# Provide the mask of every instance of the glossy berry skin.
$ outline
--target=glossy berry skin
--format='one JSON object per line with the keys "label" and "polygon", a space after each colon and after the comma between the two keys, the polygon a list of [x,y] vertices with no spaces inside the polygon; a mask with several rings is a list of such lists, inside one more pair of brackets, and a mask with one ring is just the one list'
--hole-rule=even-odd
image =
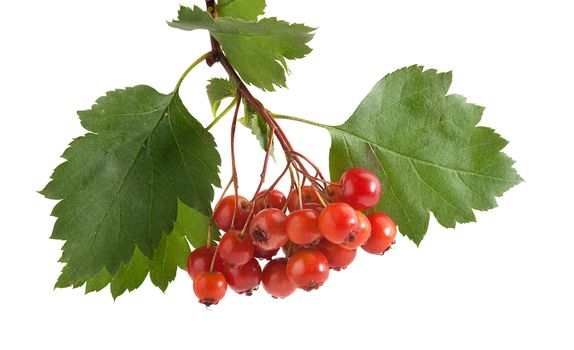
{"label": "glossy berry skin", "polygon": [[213,271],[214,272],[205,271],[196,276],[193,285],[194,292],[198,298],[200,303],[207,305],[205,306],[216,305],[224,297],[227,289],[227,283],[225,277],[221,272]]}
{"label": "glossy berry skin", "polygon": [[[212,246],[203,246],[196,249],[189,254],[187,260],[187,270],[189,275],[193,280],[199,273],[210,270],[212,261],[214,256],[216,252],[216,246],[210,245]],[[223,272],[223,263],[220,257],[217,255],[215,259],[214,267],[214,271]]]}
{"label": "glossy berry skin", "polygon": [[270,261],[264,268],[262,272],[262,284],[265,290],[274,298],[285,298],[292,294],[296,290],[296,286],[291,281],[287,275],[286,269],[288,260],[285,258],[278,258]]}
{"label": "glossy berry skin", "polygon": [[[287,199],[283,193],[279,190],[273,189],[266,197],[258,198],[255,202],[255,214],[262,210],[266,208],[270,208],[283,209],[287,202]],[[258,197],[267,193],[268,190],[263,190],[258,193],[257,196]]]}
{"label": "glossy berry skin", "polygon": [[343,247],[349,249],[356,249],[365,244],[371,235],[371,225],[369,220],[367,216],[360,211],[356,211],[359,223],[356,229],[341,245]]}
{"label": "glossy berry skin", "polygon": [[289,278],[297,288],[309,291],[320,288],[327,279],[329,275],[329,263],[324,254],[317,250],[303,249],[293,254],[288,260],[286,271]]}
{"label": "glossy berry skin", "polygon": [[223,235],[219,243],[218,253],[224,263],[233,267],[244,265],[254,256],[254,247],[249,234],[244,234],[242,238],[240,230],[231,230]]}
{"label": "glossy berry skin", "polygon": [[[248,200],[242,196],[238,196],[237,201],[237,207],[236,202],[235,195],[231,195],[223,198],[217,205],[214,211],[214,219],[217,225],[222,231],[226,232],[232,229],[237,229],[241,230],[245,224],[249,215],[250,209],[250,204]],[[233,220],[234,211],[235,207],[235,217]],[[232,225],[232,219],[233,223],[233,228]]]}
{"label": "glossy berry skin", "polygon": [[319,217],[318,225],[320,233],[327,239],[333,243],[340,244],[352,238],[356,234],[359,224],[359,220],[355,211],[351,206],[345,203],[339,202],[328,205],[321,213]]}
{"label": "glossy berry skin", "polygon": [[368,169],[364,168],[351,168],[344,172],[340,179],[340,183],[341,187],[339,191],[339,199],[344,202],[350,205],[357,210],[366,210],[374,207],[379,200],[382,193],[382,187],[377,175]]}
{"label": "glossy berry skin", "polygon": [[356,249],[351,249],[345,248],[340,245],[332,243],[325,239],[322,239],[317,246],[317,250],[318,250],[324,254],[328,261],[330,268],[338,271],[344,269],[354,261],[357,252]]}
{"label": "glossy berry skin", "polygon": [[286,224],[286,231],[290,241],[296,244],[303,245],[311,245],[316,243],[320,239],[321,235],[318,225],[319,214],[315,211],[311,209],[304,209],[302,210],[297,210],[293,212],[287,217]]}
{"label": "glossy berry skin", "polygon": [[383,213],[376,212],[369,215],[368,216],[371,226],[371,236],[367,242],[361,247],[366,251],[373,254],[382,254],[389,249],[395,239],[397,231],[396,226],[392,219]]}
{"label": "glossy berry skin", "polygon": [[262,273],[261,267],[255,258],[252,258],[245,264],[236,268],[231,267],[226,264],[223,273],[230,288],[239,294],[252,295],[252,292],[257,289],[261,281]]}
{"label": "glossy berry skin", "polygon": [[[318,197],[317,192],[313,190],[312,186],[304,186],[301,188],[302,200],[302,204],[309,203],[316,203],[320,204],[321,203]],[[301,209],[299,205],[299,194],[297,189],[293,189],[290,194],[288,205],[289,212],[293,212],[299,209]]]}
{"label": "glossy berry skin", "polygon": [[248,231],[252,239],[254,245],[255,245],[262,249],[269,250],[278,249],[288,241],[288,237],[286,231],[286,226],[287,216],[281,210],[274,208],[264,209],[257,214],[251,221]]}
{"label": "glossy berry skin", "polygon": [[267,250],[263,249],[256,245],[254,245],[254,257],[260,259],[270,260],[278,253],[279,249],[269,250]]}

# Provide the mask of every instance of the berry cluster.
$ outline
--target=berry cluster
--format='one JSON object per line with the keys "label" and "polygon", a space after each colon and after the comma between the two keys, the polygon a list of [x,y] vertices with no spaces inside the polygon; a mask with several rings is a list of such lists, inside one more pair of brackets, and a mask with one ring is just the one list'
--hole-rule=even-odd
{"label": "berry cluster", "polygon": [[[193,280],[193,289],[200,302],[208,306],[219,302],[224,296],[228,286],[237,293],[249,295],[262,283],[265,290],[275,298],[284,298],[290,295],[298,288],[307,291],[319,288],[328,278],[330,269],[338,271],[352,263],[359,247],[372,254],[382,254],[389,249],[396,236],[396,225],[385,213],[376,212],[366,215],[362,211],[373,208],[379,200],[382,193],[382,187],[376,175],[368,169],[352,168],[345,172],[338,183],[329,183],[322,194],[313,186],[298,186],[292,189],[288,197],[274,189],[259,192],[252,202],[238,195],[223,197],[214,209],[213,220],[224,233],[218,246],[211,244],[195,249],[189,256],[187,262],[188,273]],[[262,270],[256,258],[270,260]],[[285,257],[274,258],[281,248]]]}

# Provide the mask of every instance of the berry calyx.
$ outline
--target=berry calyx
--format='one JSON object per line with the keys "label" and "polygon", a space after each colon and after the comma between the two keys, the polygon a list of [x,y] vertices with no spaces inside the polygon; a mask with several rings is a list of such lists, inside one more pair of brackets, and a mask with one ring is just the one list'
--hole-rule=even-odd
{"label": "berry calyx", "polygon": [[318,250],[324,254],[328,261],[330,268],[338,271],[344,269],[354,261],[357,252],[356,249],[350,249],[342,247],[341,245],[335,244],[325,239],[322,239],[317,246],[317,250]]}
{"label": "berry calyx", "polygon": [[216,271],[211,272],[209,271],[204,271],[197,275],[194,281],[193,286],[194,293],[199,298],[199,302],[207,306],[216,305],[225,295],[227,288],[227,282],[224,275],[220,272]]}
{"label": "berry calyx", "polygon": [[[225,197],[219,202],[215,208],[213,216],[216,223],[220,230],[226,232],[232,229],[242,229],[246,222],[250,211],[250,202],[245,198],[241,196],[237,196],[237,202],[235,194]],[[233,216],[235,211],[235,217]]]}
{"label": "berry calyx", "polygon": [[254,257],[260,259],[270,260],[276,255],[279,250],[279,249],[268,250],[260,248],[258,245],[254,245]]}
{"label": "berry calyx", "polygon": [[[319,204],[321,203],[318,197],[317,192],[310,186],[304,186],[301,188],[302,202],[303,204],[308,203],[315,203]],[[289,197],[288,208],[291,213],[298,209],[302,209],[300,207],[299,196],[299,192],[297,189],[293,189],[291,192]]]}
{"label": "berry calyx", "polygon": [[355,249],[363,245],[370,238],[371,234],[371,225],[369,220],[366,215],[359,211],[355,211],[358,219],[358,224],[356,230],[340,245],[343,247],[349,249]]}
{"label": "berry calyx", "polygon": [[271,250],[278,249],[288,241],[288,237],[286,231],[286,223],[287,217],[281,210],[274,208],[264,209],[257,214],[251,221],[249,228],[249,233],[252,239],[254,245],[266,250]]}
{"label": "berry calyx", "polygon": [[339,202],[328,205],[320,214],[318,222],[318,227],[321,234],[327,239],[333,243],[340,244],[346,241],[353,241],[359,225],[359,220],[355,211],[351,206],[345,203]]}
{"label": "berry calyx", "polygon": [[244,265],[237,267],[232,267],[226,264],[223,272],[229,287],[236,292],[240,294],[244,294],[248,296],[252,295],[252,292],[257,289],[261,281],[262,271],[260,266],[256,259],[252,258]]}
{"label": "berry calyx", "polygon": [[329,263],[324,254],[316,250],[303,249],[291,255],[291,256],[288,260],[286,271],[289,278],[297,288],[309,291],[316,289],[322,286],[329,276]]}
{"label": "berry calyx", "polygon": [[395,239],[397,231],[396,229],[396,225],[390,217],[383,213],[377,212],[368,215],[368,218],[371,224],[371,235],[369,239],[362,247],[365,251],[374,254],[383,254],[389,249]]}
{"label": "berry calyx", "polygon": [[269,194],[267,190],[260,191],[257,195],[258,199],[255,202],[255,214],[262,210],[266,208],[270,208],[283,209],[286,203],[287,203],[287,199],[283,193],[279,190],[273,189]]}
{"label": "berry calyx", "polygon": [[341,175],[340,182],[341,187],[339,191],[339,196],[340,200],[350,205],[357,210],[366,210],[374,207],[379,200],[382,192],[382,187],[377,175],[368,169],[364,168],[350,168]]}
{"label": "berry calyx", "polygon": [[286,269],[288,260],[285,258],[278,258],[270,261],[264,268],[262,272],[262,284],[265,290],[274,298],[285,298],[292,294],[297,288],[291,281],[287,275]]}
{"label": "berry calyx", "polygon": [[321,236],[318,224],[319,214],[314,210],[310,209],[294,210],[287,218],[285,227],[289,240],[295,244],[304,245],[311,245],[317,243]]}
{"label": "berry calyx", "polygon": [[[212,262],[217,249],[216,246],[211,245],[209,246],[203,246],[198,248],[194,250],[188,255],[187,262],[187,269],[188,273],[192,280],[201,272],[209,271],[211,267]],[[217,255],[215,259],[213,271],[223,271],[223,263],[220,257]]]}
{"label": "berry calyx", "polygon": [[242,235],[240,231],[236,230],[230,230],[222,236],[219,244],[218,253],[225,264],[235,267],[246,264],[254,255],[254,246],[248,234]]}

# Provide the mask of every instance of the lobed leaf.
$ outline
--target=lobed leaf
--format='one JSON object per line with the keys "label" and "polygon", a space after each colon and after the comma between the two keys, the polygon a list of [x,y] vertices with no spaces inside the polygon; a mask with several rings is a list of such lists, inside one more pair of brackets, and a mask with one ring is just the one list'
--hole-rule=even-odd
{"label": "lobed leaf", "polygon": [[285,74],[288,70],[285,60],[290,60],[302,58],[312,50],[306,45],[312,38],[314,29],[301,24],[293,24],[273,18],[264,18],[256,22],[252,22],[226,17],[213,19],[210,14],[197,7],[192,8],[181,6],[178,15],[178,19],[168,23],[171,27],[186,30],[206,29],[219,42],[229,61],[241,77],[245,83],[252,84],[264,90],[274,91],[274,86],[286,87],[286,79]]}
{"label": "lobed leaf", "polygon": [[[65,240],[61,261],[66,263],[66,275],[72,285],[98,275],[104,268],[117,280],[119,268],[144,265],[141,260],[134,262],[132,258],[138,251],[149,260],[165,233],[171,232],[178,213],[178,199],[207,217],[210,213],[210,203],[213,197],[213,185],[219,186],[218,168],[220,160],[213,138],[188,112],[175,92],[165,96],[147,85],[112,91],[98,100],[91,110],[79,112],[82,125],[90,132],[73,141],[63,155],[66,161],[55,169],[50,182],[42,192],[46,197],[59,200],[52,213],[57,218],[51,238]],[[124,288],[122,283],[118,282],[112,288],[118,296]],[[134,285],[127,283],[127,289]]]}
{"label": "lobed leaf", "polygon": [[265,0],[219,0],[217,6],[218,13],[222,17],[229,17],[243,19],[249,21],[256,21],[259,15],[263,15],[265,10],[266,4]]}
{"label": "lobed leaf", "polygon": [[237,92],[237,87],[235,83],[230,79],[218,78],[213,78],[209,80],[209,84],[207,85],[206,90],[208,97],[212,110],[213,116],[216,117],[221,103],[224,99],[228,98],[232,98],[236,96]]}
{"label": "lobed leaf", "polygon": [[463,96],[447,94],[451,81],[451,73],[438,73],[434,70],[424,70],[419,66],[411,66],[389,74],[379,81],[346,122],[340,126],[328,127],[332,140],[330,155],[331,176],[336,179],[349,167],[365,167],[375,171],[382,180],[385,191],[376,209],[387,212],[397,223],[401,231],[417,244],[421,242],[428,228],[429,212],[433,213],[439,223],[446,227],[455,227],[456,223],[464,223],[476,220],[472,209],[487,210],[497,206],[495,198],[523,180],[513,167],[513,161],[501,151],[507,142],[491,129],[476,126],[482,117],[483,107],[468,103]]}

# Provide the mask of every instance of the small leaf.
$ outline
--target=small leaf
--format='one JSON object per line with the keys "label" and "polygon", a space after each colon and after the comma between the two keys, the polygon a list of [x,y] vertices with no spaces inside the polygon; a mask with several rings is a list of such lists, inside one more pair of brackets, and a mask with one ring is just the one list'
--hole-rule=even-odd
{"label": "small leaf", "polygon": [[235,98],[237,91],[237,87],[235,83],[229,79],[217,78],[212,78],[206,88],[207,93],[209,101],[211,105],[213,116],[216,117],[218,113],[218,110],[222,101],[227,98]]}
{"label": "small leaf", "polygon": [[103,290],[107,285],[111,283],[113,278],[104,267],[101,272],[87,280],[85,290],[86,294],[91,292]]}
{"label": "small leaf", "polygon": [[114,299],[123,294],[126,290],[131,292],[139,287],[144,282],[149,270],[149,260],[137,247],[130,261],[127,265],[122,265],[111,282],[110,290]]}
{"label": "small leaf", "polygon": [[214,19],[206,12],[196,6],[192,8],[181,6],[179,12],[178,19],[169,23],[171,27],[187,30],[206,29],[219,42],[229,61],[236,70],[245,83],[252,84],[264,90],[274,91],[274,86],[285,87],[286,82],[285,74],[288,70],[285,61],[302,58],[312,50],[306,45],[312,38],[314,29],[301,24],[293,24],[273,18],[264,18],[256,22],[248,22],[243,20],[226,17]]}
{"label": "small leaf", "polygon": [[213,138],[188,112],[177,94],[163,95],[147,85],[110,92],[98,100],[91,110],[79,112],[83,126],[90,132],[72,142],[63,156],[67,161],[56,168],[51,181],[42,192],[46,197],[60,200],[51,213],[58,218],[51,238],[65,240],[61,261],[66,263],[66,273],[72,285],[95,276],[105,268],[114,277],[121,266],[133,262],[132,256],[135,248],[146,256],[151,258],[164,233],[172,230],[178,211],[178,200],[206,215],[211,215],[210,203],[213,197],[213,185],[219,185],[218,168],[220,161]]}
{"label": "small leaf", "polygon": [[[241,124],[250,129],[252,133],[258,140],[260,145],[264,151],[268,151],[267,150],[269,143],[269,137],[271,132],[271,128],[269,126],[256,110],[254,110],[249,104],[245,104],[245,116],[239,120]],[[274,159],[274,146],[272,143],[271,148],[271,154]]]}
{"label": "small leaf", "polygon": [[384,193],[376,209],[387,212],[397,223],[401,232],[419,245],[428,228],[429,211],[433,213],[439,223],[446,227],[453,227],[458,223],[475,221],[473,209],[488,210],[497,206],[495,198],[523,180],[513,167],[513,161],[501,151],[507,142],[491,129],[476,126],[482,117],[483,108],[466,102],[465,97],[447,94],[451,81],[451,73],[438,73],[434,70],[425,70],[419,66],[412,66],[399,70],[384,77],[361,103],[350,118],[342,125],[328,128],[332,138],[330,161],[331,176],[336,180],[349,167],[365,167],[377,172],[384,185]]}
{"label": "small leaf", "polygon": [[265,0],[219,0],[217,6],[218,12],[221,17],[229,17],[243,19],[249,21],[256,21],[258,16],[263,15],[266,5]]}

